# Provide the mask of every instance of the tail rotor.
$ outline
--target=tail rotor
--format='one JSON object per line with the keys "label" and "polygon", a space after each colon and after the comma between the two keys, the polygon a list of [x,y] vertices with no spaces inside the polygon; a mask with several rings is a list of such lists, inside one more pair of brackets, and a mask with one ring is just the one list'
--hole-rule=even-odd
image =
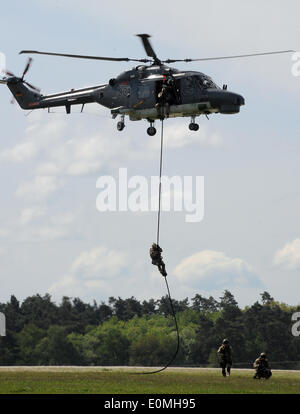
{"label": "tail rotor", "polygon": [[6,76],[4,79],[0,80],[0,84],[1,83],[7,84],[13,78],[20,81],[25,84],[30,88],[35,91],[40,92],[40,89],[34,86],[25,80],[24,79],[25,76],[29,70],[31,66],[33,59],[30,57],[28,60],[24,70],[21,78],[19,78],[16,76],[11,72],[7,70],[2,71],[4,72]]}

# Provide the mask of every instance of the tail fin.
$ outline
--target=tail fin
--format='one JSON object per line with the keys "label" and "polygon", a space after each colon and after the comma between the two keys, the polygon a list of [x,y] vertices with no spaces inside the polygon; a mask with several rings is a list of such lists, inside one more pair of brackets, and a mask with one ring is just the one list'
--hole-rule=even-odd
{"label": "tail fin", "polygon": [[7,85],[16,100],[22,109],[33,109],[39,106],[39,102],[41,99],[42,95],[38,92],[26,86],[21,78],[13,77],[6,80]]}

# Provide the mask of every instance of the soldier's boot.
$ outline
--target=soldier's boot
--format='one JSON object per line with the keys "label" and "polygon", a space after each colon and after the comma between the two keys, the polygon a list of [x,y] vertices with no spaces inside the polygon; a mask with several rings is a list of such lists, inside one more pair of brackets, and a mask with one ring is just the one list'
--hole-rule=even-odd
{"label": "soldier's boot", "polygon": [[162,276],[166,277],[167,275],[167,274],[163,265],[161,264],[158,265],[159,272],[160,272]]}
{"label": "soldier's boot", "polygon": [[159,268],[160,272],[162,275],[162,276],[166,277],[167,275],[167,273],[165,268],[165,264],[162,262]]}
{"label": "soldier's boot", "polygon": [[161,104],[160,103],[156,103],[155,107],[157,111],[157,114],[160,119],[161,116]]}
{"label": "soldier's boot", "polygon": [[231,368],[229,367],[227,367],[227,376],[231,376],[230,375]]}
{"label": "soldier's boot", "polygon": [[165,105],[165,112],[167,119],[169,117],[170,111],[170,104],[167,102]]}
{"label": "soldier's boot", "polygon": [[222,373],[223,377],[226,377],[226,373],[225,368],[222,368]]}

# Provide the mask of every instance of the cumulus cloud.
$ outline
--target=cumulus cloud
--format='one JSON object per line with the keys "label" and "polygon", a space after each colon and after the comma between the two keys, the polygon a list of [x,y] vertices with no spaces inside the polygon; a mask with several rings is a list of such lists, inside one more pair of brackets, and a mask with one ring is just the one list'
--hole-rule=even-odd
{"label": "cumulus cloud", "polygon": [[71,273],[76,274],[88,279],[97,278],[101,275],[101,279],[107,277],[113,274],[117,274],[126,263],[124,253],[113,250],[110,250],[105,247],[101,246],[88,251],[82,252],[74,262],[71,268]]}
{"label": "cumulus cloud", "polygon": [[[56,114],[58,115],[50,118],[43,116],[36,116],[27,130],[27,136],[28,144],[33,141],[37,147],[40,156],[35,171],[36,176],[82,176],[92,174],[106,167],[114,164],[118,165],[121,158],[126,159],[138,156],[145,157],[144,152],[136,150],[132,137],[116,135],[109,119],[102,121],[101,130],[95,131],[93,124],[86,124],[84,119],[73,118],[71,123],[66,119],[64,114]],[[38,135],[40,130],[43,130],[42,136]]]}
{"label": "cumulus cloud", "polygon": [[40,206],[36,206],[32,207],[26,208],[21,211],[20,218],[20,224],[22,225],[26,225],[34,221],[36,218],[41,217],[45,215],[45,208],[43,208]]}
{"label": "cumulus cloud", "polygon": [[58,119],[53,122],[44,122],[45,120],[42,112],[37,112],[29,119],[29,123],[26,129],[25,134],[24,141],[13,146],[5,149],[0,152],[0,160],[8,162],[23,162],[32,159],[48,147],[49,143],[53,145],[57,138],[61,136],[64,131],[65,133],[66,124]]}
{"label": "cumulus cloud", "polygon": [[120,273],[126,264],[126,254],[123,252],[109,249],[103,246],[99,246],[87,251],[82,252],[73,262],[67,274],[63,276],[60,280],[51,285],[49,289],[49,293],[54,294],[75,296],[76,295],[84,295],[95,289],[105,291],[111,291],[111,278],[113,278],[115,284],[120,277]]}
{"label": "cumulus cloud", "polygon": [[68,233],[67,229],[62,227],[47,225],[43,225],[45,226],[40,226],[31,228],[29,229],[25,232],[20,234],[19,236],[20,240],[26,241],[39,242],[48,242],[60,240],[66,238]]}
{"label": "cumulus cloud", "polygon": [[220,134],[216,132],[209,132],[207,128],[201,126],[201,130],[197,134],[190,133],[186,125],[173,125],[169,127],[166,131],[167,134],[165,143],[167,148],[182,148],[188,146],[197,145],[203,147],[218,148],[223,145],[223,140]]}
{"label": "cumulus cloud", "polygon": [[[197,146],[211,148],[219,148],[223,146],[223,139],[219,132],[212,132],[205,126],[201,125],[200,130],[196,133],[188,129],[188,125],[176,122],[177,121],[172,120],[172,123],[166,126],[165,130],[165,134],[164,147],[167,148],[181,149],[185,147],[192,146]],[[153,140],[151,145],[153,149],[158,149],[160,144],[159,140]]]}
{"label": "cumulus cloud", "polygon": [[291,242],[287,243],[284,247],[276,252],[274,258],[273,263],[276,265],[281,266],[289,270],[293,270],[300,269],[300,238],[297,238]]}
{"label": "cumulus cloud", "polygon": [[45,199],[56,191],[63,183],[55,176],[35,176],[32,181],[25,182],[18,187],[15,194],[19,197],[27,199],[41,201]]}
{"label": "cumulus cloud", "polygon": [[223,289],[236,286],[245,287],[257,287],[261,286],[261,282],[247,263],[239,258],[231,258],[225,255],[225,253],[219,251],[203,250],[188,257],[181,261],[176,267],[174,272],[179,281],[201,289],[208,290]]}
{"label": "cumulus cloud", "polygon": [[59,240],[67,239],[71,237],[78,237],[78,227],[76,221],[79,217],[80,211],[79,209],[65,212],[59,212],[55,209],[50,209],[43,205],[34,205],[22,209],[18,215],[19,216],[18,220],[7,220],[5,229],[0,227],[0,239],[22,242],[51,242]]}
{"label": "cumulus cloud", "polygon": [[26,142],[19,144],[18,144],[11,148],[8,148],[0,152],[0,159],[1,161],[12,162],[22,162],[30,159],[34,157],[34,156],[38,151],[38,149],[34,142]]}
{"label": "cumulus cloud", "polygon": [[109,161],[115,158],[120,153],[121,147],[121,142],[112,142],[109,136],[103,136],[97,135],[88,137],[84,136],[79,137],[69,140],[52,151],[50,151],[49,157],[53,163],[55,162],[60,172],[67,175],[72,176],[86,175],[100,170],[101,167],[108,165]]}

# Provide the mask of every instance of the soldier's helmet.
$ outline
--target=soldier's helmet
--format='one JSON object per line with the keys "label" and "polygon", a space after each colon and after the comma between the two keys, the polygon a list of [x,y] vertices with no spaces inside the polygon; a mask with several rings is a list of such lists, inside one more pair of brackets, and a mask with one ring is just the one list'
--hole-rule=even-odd
{"label": "soldier's helmet", "polygon": [[229,344],[229,340],[228,339],[224,339],[223,342],[223,344]]}
{"label": "soldier's helmet", "polygon": [[262,358],[266,358],[266,354],[265,353],[261,353],[260,356]]}

